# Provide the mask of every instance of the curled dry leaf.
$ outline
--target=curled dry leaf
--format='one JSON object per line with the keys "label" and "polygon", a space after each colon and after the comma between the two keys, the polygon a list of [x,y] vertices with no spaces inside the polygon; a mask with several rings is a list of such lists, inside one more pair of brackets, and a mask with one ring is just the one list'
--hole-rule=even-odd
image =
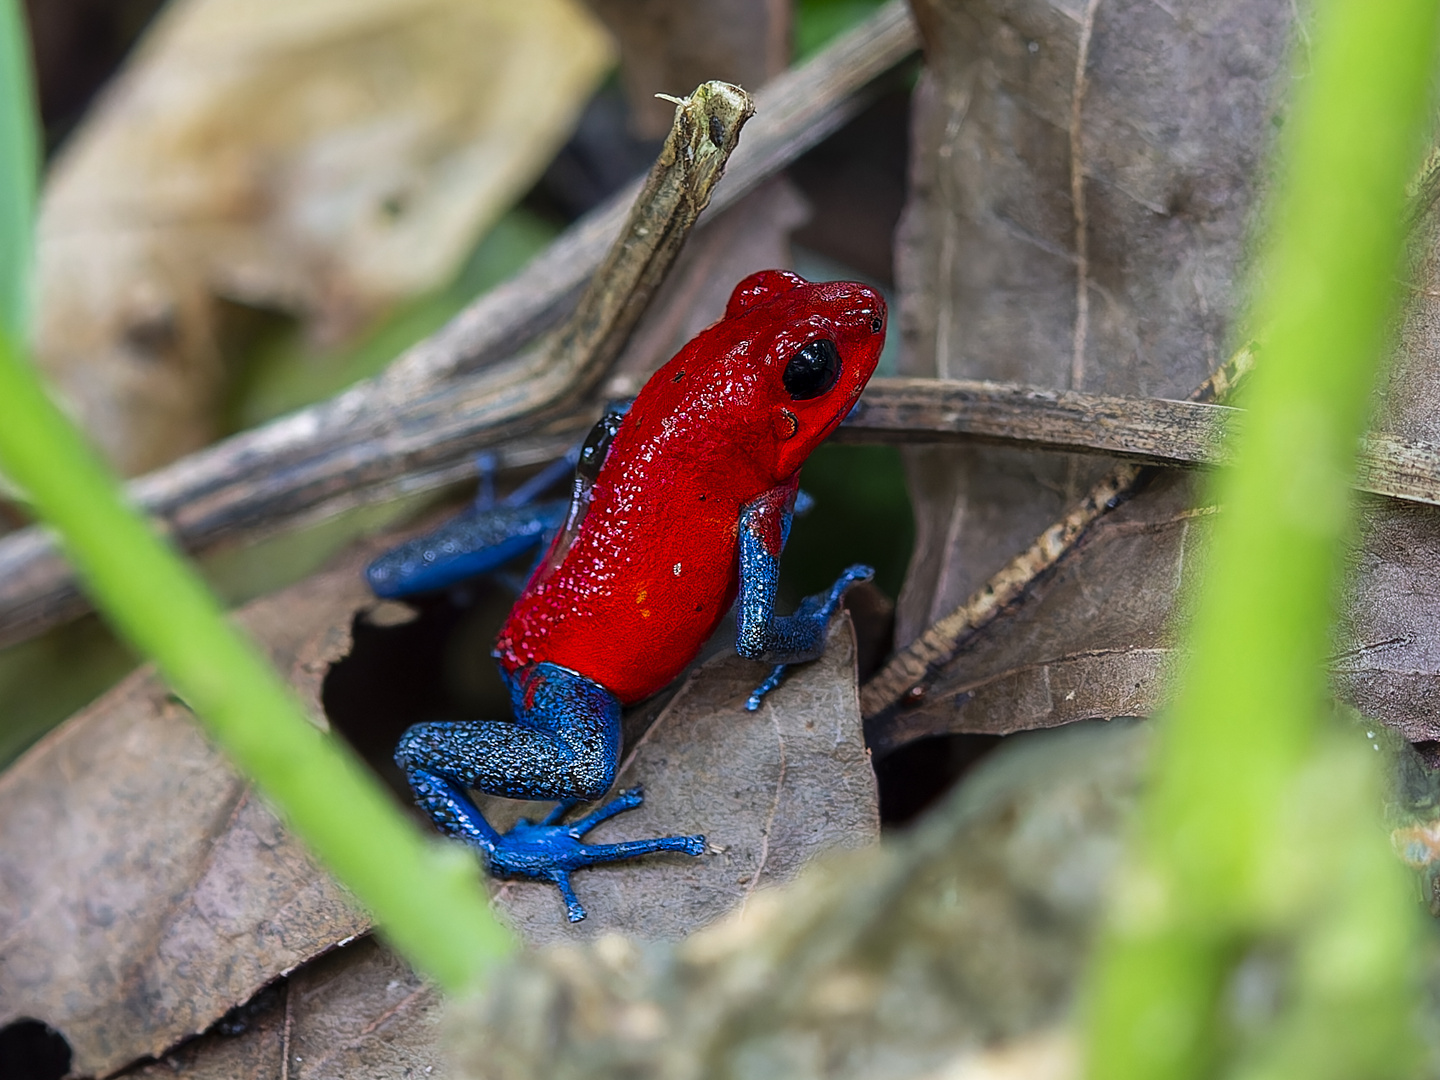
{"label": "curled dry leaf", "polygon": [[39,226],[37,356],[94,436],[127,474],[154,467],[212,439],[225,375],[219,297],[294,312],[320,337],[341,335],[363,324],[390,303],[448,281],[477,236],[526,188],[562,141],[612,55],[604,32],[574,0],[513,4],[495,0],[379,0],[297,4],[276,0],[182,0],[169,6],[92,116],[67,145],[47,183]]}
{"label": "curled dry leaf", "polygon": [[[198,1033],[277,976],[369,927],[368,920],[286,831],[154,675],[142,670],[46,737],[0,777],[0,1025],[25,1014],[43,1019],[71,1041],[77,1073],[103,1075]],[[354,611],[368,602],[356,565],[317,578],[248,607],[240,620],[265,645],[281,671],[289,673],[317,718],[322,716],[317,691],[326,666],[345,652]]]}

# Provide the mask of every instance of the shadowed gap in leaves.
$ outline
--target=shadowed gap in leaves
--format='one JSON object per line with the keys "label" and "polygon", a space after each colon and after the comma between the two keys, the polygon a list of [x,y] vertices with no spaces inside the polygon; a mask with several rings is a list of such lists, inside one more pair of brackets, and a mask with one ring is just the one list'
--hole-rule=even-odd
{"label": "shadowed gap in leaves", "polygon": [[40,1020],[26,1017],[16,1020],[0,1028],[0,1076],[8,1080],[59,1080],[70,1071],[72,1056],[70,1045],[62,1034]]}
{"label": "shadowed gap in leaves", "polygon": [[408,804],[411,798],[404,776],[393,760],[394,747],[405,730],[414,723],[443,720],[456,721],[507,718],[510,714],[509,699],[490,654],[491,644],[513,602],[513,595],[498,585],[479,581],[457,597],[446,595],[415,598],[409,604],[414,616],[404,620],[404,606],[396,604],[356,615],[352,628],[353,644],[348,655],[331,666],[323,682],[322,703],[329,721]]}

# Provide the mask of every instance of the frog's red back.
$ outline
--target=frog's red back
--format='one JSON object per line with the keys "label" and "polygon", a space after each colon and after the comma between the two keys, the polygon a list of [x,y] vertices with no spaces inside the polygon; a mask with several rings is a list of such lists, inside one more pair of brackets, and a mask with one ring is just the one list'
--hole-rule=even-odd
{"label": "frog's red back", "polygon": [[735,600],[738,582],[738,530],[741,508],[770,489],[796,486],[800,467],[811,452],[848,414],[874,370],[884,341],[886,306],[876,290],[851,282],[810,283],[786,271],[763,271],[738,284],[722,319],[699,334],[649,380],[621,424],[591,493],[592,501],[576,529],[560,536],[515,605],[496,643],[496,655],[508,671],[548,660],[598,681],[628,705],[667,685],[693,659]]}

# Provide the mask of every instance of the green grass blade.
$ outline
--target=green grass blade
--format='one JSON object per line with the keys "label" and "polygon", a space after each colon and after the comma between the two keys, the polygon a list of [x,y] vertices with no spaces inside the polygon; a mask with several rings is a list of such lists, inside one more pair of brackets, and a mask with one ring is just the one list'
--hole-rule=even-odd
{"label": "green grass blade", "polygon": [[[1239,1061],[1223,1033],[1221,998],[1237,958],[1263,933],[1292,934],[1299,962],[1290,1018],[1278,1026],[1275,1045],[1252,1056],[1245,1075],[1288,1075],[1385,1077],[1403,1072],[1409,1051],[1406,942],[1413,940],[1396,869],[1385,856],[1373,785],[1332,761],[1320,737],[1328,699],[1326,665],[1351,508],[1349,489],[1394,306],[1405,185],[1418,155],[1440,31],[1435,0],[1322,0],[1316,6],[1310,76],[1300,82],[1283,141],[1281,174],[1254,317],[1262,339],[1234,467],[1215,476],[1212,497],[1223,506],[1189,632],[1190,658],[1165,727],[1134,860],[1091,976],[1089,1076],[1107,1079],[1217,1076]],[[1344,798],[1355,823],[1311,831],[1309,858],[1338,868],[1320,909],[1304,915],[1308,883],[1275,874],[1285,861],[1286,823],[1303,804],[1317,821]],[[1310,959],[1328,941],[1344,942],[1354,962],[1335,970]],[[1319,773],[1338,776],[1329,792],[1298,794]]]}
{"label": "green grass blade", "polygon": [[298,700],[254,647],[229,622],[198,576],[152,532],[147,522],[121,500],[115,480],[46,395],[7,334],[0,337],[0,467],[31,495],[35,511],[56,531],[99,608],[126,639],[156,663],[165,678],[242,769],[281,811],[291,828],[376,917],[382,932],[423,972],[451,991],[474,986],[489,964],[510,951],[511,939],[490,914],[475,861],[462,847],[425,839],[353,753],[307,721]]}
{"label": "green grass blade", "polygon": [[36,188],[39,163],[39,137],[35,119],[37,113],[29,60],[29,43],[25,21],[17,0],[0,0],[0,322],[24,338],[29,328],[29,287]]}
{"label": "green grass blade", "polygon": [[164,677],[315,854],[376,918],[381,931],[422,972],[450,991],[475,989],[490,966],[514,947],[489,910],[475,861],[462,847],[425,838],[351,750],[307,721],[300,702],[250,641],[234,628],[198,576],[122,498],[118,482],[45,393],[19,345],[32,226],[36,132],[28,57],[17,0],[0,0],[0,63],[4,64],[0,124],[0,273],[0,469],[26,492],[36,513],[54,529],[100,610],[129,642],[155,661]]}

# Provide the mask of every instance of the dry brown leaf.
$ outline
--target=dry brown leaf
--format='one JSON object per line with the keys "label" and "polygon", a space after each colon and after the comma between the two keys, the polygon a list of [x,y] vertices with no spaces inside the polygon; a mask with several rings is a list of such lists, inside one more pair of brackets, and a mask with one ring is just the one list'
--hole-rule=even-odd
{"label": "dry brown leaf", "polygon": [[1139,495],[1101,519],[1016,605],[970,640],[924,684],[924,694],[904,699],[902,706],[868,725],[872,749],[881,754],[920,737],[964,732],[998,734],[1056,726],[1079,720],[1149,715],[1160,705],[1174,653],[1174,615],[1203,551],[1211,513],[1194,509],[1198,477],[1177,471],[1159,474]]}
{"label": "dry brown leaf", "polygon": [[990,760],[914,833],[889,844],[818,861],[789,886],[760,893],[742,918],[725,920],[678,943],[639,942],[613,934],[583,945],[552,946],[518,958],[497,975],[485,1000],[457,1003],[448,1022],[459,1075],[487,1080],[618,1080],[622,1077],[742,1076],[752,1080],[967,1078],[1067,1076],[1064,1038],[1054,1032],[1067,1018],[1108,880],[1122,853],[1122,828],[1139,786],[1147,739],[1142,725],[1075,727],[1013,744]]}
{"label": "dry brown leaf", "polygon": [[[1440,558],[1440,509],[1369,497],[1361,502],[1365,517],[1334,667],[1338,689],[1363,713],[1392,725],[1413,741],[1440,740]],[[1395,367],[1375,425],[1381,430],[1407,439],[1433,440],[1440,436],[1440,231],[1440,210],[1432,205],[1413,237],[1408,303],[1396,342]]]}
{"label": "dry brown leaf", "polygon": [[[1243,268],[1239,243],[1252,207],[1274,85],[1288,70],[1278,54],[1292,13],[1286,4],[1178,6],[1173,23],[1153,5],[1095,3],[1062,28],[1062,44],[1094,17],[1080,130],[1090,240],[1084,277],[1091,300],[1088,328],[1077,316],[1078,276],[1073,219],[1066,226],[1055,208],[1074,207],[1065,163],[1078,146],[1054,121],[1060,102],[1075,103],[1076,82],[1040,78],[1051,41],[1040,22],[995,22],[1001,4],[980,1],[927,7],[934,78],[919,107],[922,173],[901,252],[912,274],[906,296],[908,364],[935,362],[940,373],[1013,377],[1056,387],[1080,377],[1088,390],[1175,394],[1225,333]],[[870,727],[877,750],[940,732],[1005,732],[1087,718],[1151,713],[1160,703],[1174,644],[1169,627],[1195,574],[1206,518],[1195,480],[1167,475],[1105,520],[1013,609],[940,668],[921,694]],[[1440,739],[1440,571],[1432,555],[1440,544],[1440,518],[1434,509],[1367,497],[1350,598],[1337,639],[1336,685],[1347,701],[1417,741]],[[1002,451],[911,451],[921,541],[901,606],[900,635],[909,636],[985,575],[994,557],[1026,542],[1035,517],[1048,518],[1081,470],[1062,471],[1061,459]],[[1410,299],[1398,337],[1397,364],[1376,428],[1404,439],[1434,441],[1440,433],[1436,355],[1440,225],[1432,211],[1416,238]],[[1004,121],[1018,100],[1033,112],[1019,127]],[[1050,141],[1020,138],[1021,127],[1049,125]],[[948,252],[964,253],[954,262],[919,275],[927,260],[945,260]],[[1032,281],[1030,307],[1017,305],[1020,281]],[[1023,181],[1030,186],[1018,202],[1003,186]],[[1163,75],[1150,66],[1149,56],[1171,58]],[[1034,480],[1050,468],[1048,487]]]}
{"label": "dry brown leaf", "polygon": [[369,937],[315,960],[249,1004],[240,1016],[227,1018],[234,1035],[213,1031],[167,1054],[161,1061],[123,1073],[128,1077],[162,1080],[178,1077],[188,1080],[343,1080],[362,1076],[370,1080],[438,1080],[448,1074],[439,1048],[440,995],[386,948]]}
{"label": "dry brown leaf", "polygon": [[[495,976],[484,999],[454,1003],[446,1025],[455,1060],[436,1058],[436,998],[383,949],[368,941],[336,951],[304,967],[242,1011],[250,1030],[233,1039],[212,1032],[136,1073],[152,1080],[176,1074],[196,1080],[286,1076],[462,1076],[501,1080],[632,1080],[636,1077],[734,1075],[763,1080],[863,1077],[867,1080],[1066,1080],[1081,1073],[1074,1010],[1077,986],[1145,772],[1149,726],[1123,723],[1085,725],[1017,740],[988,760],[919,828],[882,846],[819,860],[788,886],[759,892],[745,914],[701,930],[683,942],[647,942],[615,934],[521,954]],[[1436,780],[1411,751],[1392,741],[1383,747],[1409,779],[1389,795],[1396,821],[1427,821],[1434,811]],[[1430,1048],[1440,1046],[1432,1017],[1439,984],[1429,979],[1419,1027]]]}
{"label": "dry brown leaf", "polygon": [[[1000,756],[917,842],[825,860],[789,886],[761,891],[748,915],[702,930],[684,944],[639,942],[612,934],[521,955],[495,977],[486,1003],[463,1003],[448,1022],[466,1074],[505,1079],[693,1075],[677,1066],[708,1060],[744,1061],[745,1076],[805,1077],[809,1062],[824,1060],[828,1076],[932,1077],[936,1080],[1055,1079],[1072,1075],[1073,1040],[1054,1026],[1062,1017],[1104,883],[1120,850],[1117,832],[1145,755],[1142,730],[1079,729]],[[226,1022],[246,1029],[230,1037],[214,1031],[125,1076],[195,1080],[347,1077],[406,1078],[455,1076],[454,1064],[437,1054],[437,997],[383,947],[367,939],[307,964]],[[819,1045],[828,1051],[820,1058],[792,1051]],[[685,691],[692,696],[708,681],[702,672]]]}
{"label": "dry brown leaf", "polygon": [[373,0],[295,4],[280,0],[180,0],[170,5],[51,171],[39,223],[37,355],[93,435],[127,474],[143,471],[210,440],[224,375],[216,297],[281,308],[302,315],[316,335],[333,337],[354,328],[397,299],[444,283],[481,233],[549,161],[611,57],[608,40],[593,18],[571,0]]}
{"label": "dry brown leaf", "polygon": [[[855,638],[847,615],[835,624],[824,656],[812,663],[797,666],[755,713],[746,711],[744,701],[768,669],[728,651],[698,668],[637,743],[627,749],[616,787],[644,786],[645,805],[605,822],[586,838],[598,842],[672,834],[704,833],[710,850],[700,858],[669,854],[577,872],[573,884],[590,917],[575,927],[565,925],[559,892],[546,883],[516,882],[499,886],[497,906],[528,943],[587,940],[616,929],[642,938],[679,938],[745,904],[759,886],[791,879],[808,859],[829,848],[864,846],[879,837],[878,794],[862,734],[855,680]],[[513,820],[521,811],[535,817],[535,804],[486,799],[493,821]]]}
{"label": "dry brown leaf", "polygon": [[[916,5],[929,67],[915,98],[913,189],[897,245],[904,373],[991,379],[1106,393],[1183,397],[1221,360],[1238,298],[1236,288],[1278,102],[1289,83],[1285,52],[1294,10],[1288,0],[1154,3],[1149,0],[922,0]],[[903,645],[964,599],[1062,512],[1106,466],[1057,456],[995,449],[906,451],[917,520],[917,549],[897,613],[897,644]]]}
{"label": "dry brown leaf", "polygon": [[[71,1041],[76,1072],[102,1075],[201,1031],[275,977],[368,927],[368,920],[283,828],[154,675],[142,670],[42,740],[0,777],[0,1022],[26,1015],[44,1019]],[[315,672],[345,652],[353,612],[368,601],[355,565],[251,605],[240,618],[321,716]]]}
{"label": "dry brown leaf", "polygon": [[[1218,364],[1239,303],[1247,240],[1263,182],[1262,162],[1288,81],[1286,53],[1294,12],[1285,2],[1157,5],[1123,0],[1023,3],[1006,0],[927,0],[917,6],[931,66],[916,98],[914,186],[898,246],[905,370],[915,374],[997,379],[1107,393],[1184,397]],[[1002,733],[1096,717],[1147,714],[1159,703],[1173,644],[1169,629],[1206,528],[1194,479],[1168,474],[1104,519],[1010,611],[977,636],[869,733],[878,750],[930,734],[960,731]],[[917,521],[917,548],[897,612],[897,644],[902,645],[961,603],[1087,490],[1106,463],[1017,450],[928,448],[905,451]]]}

